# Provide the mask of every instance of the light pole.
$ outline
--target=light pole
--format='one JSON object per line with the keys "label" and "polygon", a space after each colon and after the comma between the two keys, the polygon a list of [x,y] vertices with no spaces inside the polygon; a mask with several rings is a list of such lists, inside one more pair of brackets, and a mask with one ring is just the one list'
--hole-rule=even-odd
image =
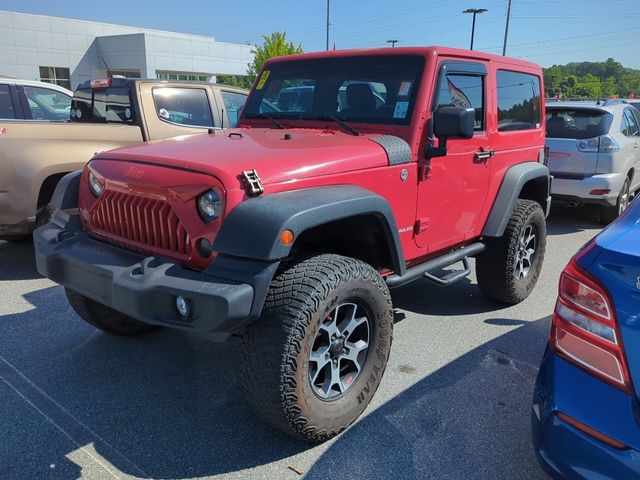
{"label": "light pole", "polygon": [[470,50],[473,50],[474,37],[475,29],[476,15],[479,14],[489,11],[486,9],[481,8],[479,9],[468,9],[462,12],[463,13],[469,13],[473,14],[472,26],[471,39]]}
{"label": "light pole", "polygon": [[385,42],[390,43],[391,43],[393,49],[394,46],[395,48],[395,44],[400,42],[400,40],[395,40],[396,39],[392,40],[388,40]]}
{"label": "light pole", "polygon": [[326,20],[326,49],[328,52],[329,48],[329,37],[330,17],[330,0],[327,0],[327,4],[326,13],[327,11]]}
{"label": "light pole", "polygon": [[504,56],[506,55],[506,51],[508,34],[509,25],[511,9],[511,0],[509,0],[508,2],[507,19],[506,17],[505,31],[503,47],[502,55]]}

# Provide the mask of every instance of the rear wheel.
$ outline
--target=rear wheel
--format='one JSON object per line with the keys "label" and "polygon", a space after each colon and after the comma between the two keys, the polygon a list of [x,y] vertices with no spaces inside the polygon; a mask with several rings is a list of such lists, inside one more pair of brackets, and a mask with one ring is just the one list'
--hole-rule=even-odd
{"label": "rear wheel", "polygon": [[281,271],[273,280],[261,316],[245,333],[241,365],[241,380],[246,399],[260,418],[289,434],[313,442],[325,441],[347,428],[365,409],[378,387],[386,366],[392,338],[393,316],[391,300],[387,286],[377,271],[359,260],[335,255],[320,255],[296,263]]}
{"label": "rear wheel", "polygon": [[142,334],[150,331],[158,327],[141,322],[67,288],[64,289],[68,300],[74,311],[84,320],[95,327],[103,331],[114,335],[123,336],[133,336]]}
{"label": "rear wheel", "polygon": [[625,211],[629,204],[630,198],[630,179],[626,178],[621,190],[615,206],[601,206],[601,219],[604,224],[608,224],[613,221]]}
{"label": "rear wheel", "polygon": [[476,270],[479,287],[483,294],[492,299],[508,304],[516,304],[527,298],[535,286],[543,263],[546,244],[546,222],[541,206],[535,201],[521,199],[517,201],[504,233],[502,237],[487,239],[487,250],[476,258]]}

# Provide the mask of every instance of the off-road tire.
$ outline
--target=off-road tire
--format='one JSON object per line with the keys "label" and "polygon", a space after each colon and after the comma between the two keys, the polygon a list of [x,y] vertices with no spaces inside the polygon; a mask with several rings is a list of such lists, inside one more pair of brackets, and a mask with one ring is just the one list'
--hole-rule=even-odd
{"label": "off-road tire", "polygon": [[[314,443],[326,441],[343,431],[358,418],[370,401],[378,387],[386,366],[392,340],[393,318],[392,302],[387,286],[377,271],[364,262],[343,256],[323,254],[292,263],[282,268],[273,279],[260,318],[248,327],[243,336],[242,356],[239,367],[241,387],[250,406],[261,419],[293,436]],[[367,310],[370,319],[369,349],[360,373],[339,398],[324,401],[314,391],[309,378],[309,355],[320,327],[335,306],[347,301],[357,302]]]}
{"label": "off-road tire", "polygon": [[601,220],[604,225],[607,225],[615,220],[628,206],[630,199],[630,179],[627,177],[622,187],[615,206],[601,206]]}
{"label": "off-road tire", "polygon": [[83,320],[97,328],[107,333],[119,336],[136,336],[150,331],[158,327],[141,322],[67,288],[65,288],[65,293],[70,304],[73,309]]}
{"label": "off-road tire", "polygon": [[[513,305],[519,303],[528,297],[537,282],[543,262],[546,244],[546,223],[544,214],[540,205],[536,201],[518,199],[502,238],[488,238],[486,242],[487,250],[476,258],[476,271],[479,288],[485,296],[503,303]],[[532,226],[536,232],[535,252],[528,272],[524,278],[517,278],[519,245],[521,236],[528,226]]]}

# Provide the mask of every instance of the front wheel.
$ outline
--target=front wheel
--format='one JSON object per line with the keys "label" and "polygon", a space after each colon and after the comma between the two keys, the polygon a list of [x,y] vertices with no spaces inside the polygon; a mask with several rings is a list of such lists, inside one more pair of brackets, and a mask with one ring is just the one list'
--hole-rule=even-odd
{"label": "front wheel", "polygon": [[535,201],[518,199],[504,233],[502,237],[487,239],[487,250],[476,258],[476,268],[478,284],[483,294],[492,299],[511,305],[519,303],[528,297],[537,282],[543,262],[546,244],[546,223],[544,214],[540,205]]}
{"label": "front wheel", "polygon": [[245,333],[241,364],[241,382],[246,398],[253,409],[263,420],[293,436],[313,442],[325,441],[335,436],[354,422],[367,406],[378,387],[386,366],[392,338],[393,319],[392,304],[387,286],[377,271],[359,260],[335,255],[320,255],[296,263],[279,272],[272,282],[261,316]]}

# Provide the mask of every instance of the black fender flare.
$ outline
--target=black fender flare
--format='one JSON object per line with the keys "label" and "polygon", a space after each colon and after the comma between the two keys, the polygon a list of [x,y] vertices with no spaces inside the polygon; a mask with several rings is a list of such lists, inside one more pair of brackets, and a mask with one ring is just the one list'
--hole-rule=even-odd
{"label": "black fender flare", "polygon": [[296,239],[306,230],[334,221],[367,214],[373,215],[380,221],[386,238],[393,269],[397,274],[404,274],[406,268],[396,222],[389,203],[382,196],[360,187],[345,185],[314,187],[271,194],[253,198],[242,202],[232,210],[224,220],[212,249],[220,254],[266,261],[278,261],[285,258],[289,255],[292,245],[286,246],[279,241],[280,233],[286,229],[292,230]]}
{"label": "black fender flare", "polygon": [[542,184],[545,191],[541,199],[543,211],[547,214],[550,204],[550,178],[549,169],[541,163],[531,161],[514,165],[508,169],[505,174],[491,210],[486,221],[482,232],[482,236],[489,237],[499,237],[503,235],[514,208],[516,202],[519,198],[525,184],[531,181],[538,181]]}

